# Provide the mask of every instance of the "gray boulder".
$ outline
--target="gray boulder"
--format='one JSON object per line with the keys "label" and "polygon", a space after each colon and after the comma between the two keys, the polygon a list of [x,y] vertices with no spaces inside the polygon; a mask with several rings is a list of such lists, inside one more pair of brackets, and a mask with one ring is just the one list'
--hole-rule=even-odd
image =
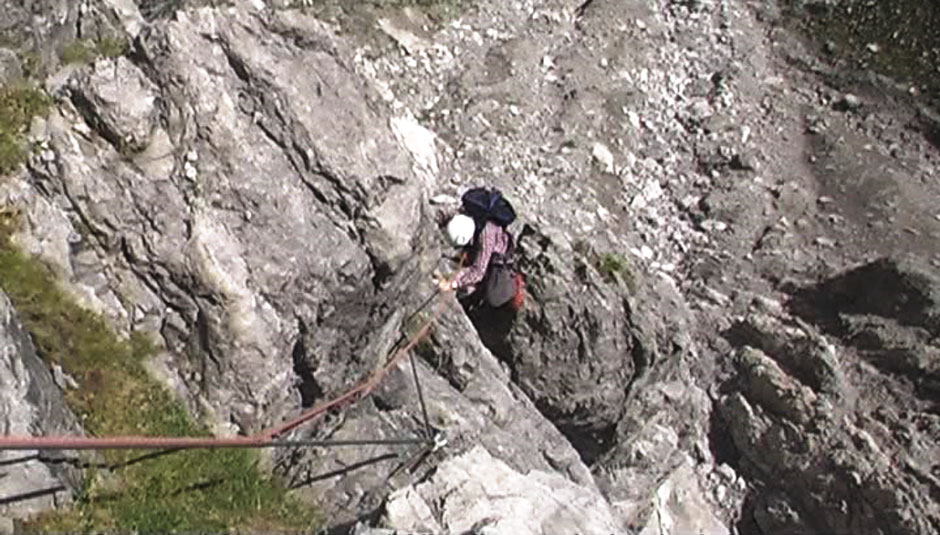
{"label": "gray boulder", "polygon": [[550,534],[562,532],[607,533],[625,533],[605,501],[596,490],[585,489],[553,472],[532,471],[522,474],[491,456],[486,449],[478,446],[463,454],[445,461],[427,482],[402,488],[390,496],[384,512],[384,523],[391,528],[408,532],[480,533],[489,535],[512,534]]}

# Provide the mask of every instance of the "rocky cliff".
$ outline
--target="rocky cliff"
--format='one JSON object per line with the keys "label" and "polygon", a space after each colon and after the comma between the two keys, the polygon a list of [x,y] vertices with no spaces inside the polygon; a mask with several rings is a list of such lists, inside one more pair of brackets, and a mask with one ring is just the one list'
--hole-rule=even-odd
{"label": "rocky cliff", "polygon": [[[516,2],[146,2],[19,2],[2,17],[6,82],[27,73],[54,99],[48,117],[35,119],[27,135],[35,151],[0,184],[0,203],[20,214],[15,245],[49,265],[68,293],[123,334],[141,330],[159,341],[147,368],[217,434],[254,434],[348,388],[385,358],[443,300],[432,336],[417,348],[415,365],[398,367],[369,398],[292,433],[294,438],[395,438],[423,431],[425,398],[428,421],[448,442],[410,469],[396,469],[412,450],[299,448],[274,454],[270,464],[300,498],[323,511],[337,534],[387,528],[436,533],[940,533],[937,308],[938,233],[935,124],[908,87],[878,76],[848,75],[790,29],[784,3],[744,1],[525,0]],[[519,264],[527,276],[527,305],[518,314],[465,312],[450,295],[434,298],[433,274],[455,269],[435,216],[469,186],[499,186],[516,206]],[[76,41],[95,44],[81,62],[63,60]],[[41,395],[58,395],[36,360]],[[113,39],[128,43],[118,54],[104,53]]]}

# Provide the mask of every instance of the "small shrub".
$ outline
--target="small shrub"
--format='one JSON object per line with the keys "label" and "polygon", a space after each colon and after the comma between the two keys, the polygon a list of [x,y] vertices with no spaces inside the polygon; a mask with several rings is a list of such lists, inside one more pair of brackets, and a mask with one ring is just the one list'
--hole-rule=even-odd
{"label": "small shrub", "polygon": [[50,103],[48,97],[40,90],[24,85],[16,85],[7,87],[0,87],[0,175],[9,173],[25,160],[27,153],[23,136],[34,116],[47,114]]}
{"label": "small shrub", "polygon": [[40,55],[35,51],[30,50],[20,53],[20,61],[24,79],[33,79],[42,77],[43,73],[43,67]]}
{"label": "small shrub", "polygon": [[60,51],[59,57],[63,63],[70,64],[87,64],[99,57],[112,58],[124,55],[127,50],[127,43],[123,38],[115,37],[103,37],[95,41],[83,40],[75,40],[65,45]]}
{"label": "small shrub", "polygon": [[624,284],[630,293],[635,293],[637,284],[633,268],[629,261],[621,255],[609,252],[607,253],[599,254],[592,249],[586,242],[576,242],[574,248],[574,250],[589,259],[592,265],[603,278],[607,282],[611,284]]}
{"label": "small shrub", "polygon": [[599,258],[597,266],[598,270],[608,282],[616,282],[628,269],[628,265],[626,261],[622,256],[611,253],[605,253]]}
{"label": "small shrub", "polygon": [[68,64],[83,64],[92,61],[96,55],[94,46],[85,40],[76,40],[65,44],[59,52],[59,56],[62,62]]}
{"label": "small shrub", "polygon": [[113,58],[124,55],[127,50],[127,43],[124,39],[115,37],[104,37],[95,42],[95,48],[99,56],[109,58]]}

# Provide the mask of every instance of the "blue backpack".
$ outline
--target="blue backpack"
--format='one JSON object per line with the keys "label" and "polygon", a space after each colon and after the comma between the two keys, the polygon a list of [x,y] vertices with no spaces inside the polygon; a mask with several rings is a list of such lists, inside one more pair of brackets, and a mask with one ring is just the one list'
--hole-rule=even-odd
{"label": "blue backpack", "polygon": [[487,221],[492,221],[504,228],[511,224],[517,217],[511,204],[504,198],[499,190],[494,188],[477,187],[469,190],[462,195],[462,202],[463,212],[474,219],[478,231],[483,228]]}

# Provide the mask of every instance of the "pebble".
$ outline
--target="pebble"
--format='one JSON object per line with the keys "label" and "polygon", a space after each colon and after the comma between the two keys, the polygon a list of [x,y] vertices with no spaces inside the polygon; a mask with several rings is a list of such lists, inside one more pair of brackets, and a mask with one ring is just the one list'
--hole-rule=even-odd
{"label": "pebble", "polygon": [[640,249],[632,248],[630,250],[631,253],[639,257],[644,260],[650,260],[654,257],[654,253],[652,249],[647,245],[643,245]]}
{"label": "pebble", "polygon": [[852,94],[844,94],[840,102],[846,109],[850,110],[854,110],[858,108],[861,104],[860,99],[856,96]]}
{"label": "pebble", "polygon": [[837,242],[831,238],[823,237],[817,237],[814,241],[815,244],[824,247],[834,247]]}
{"label": "pebble", "polygon": [[720,502],[724,500],[728,492],[728,488],[724,485],[718,485],[715,490],[715,495],[716,499]]}
{"label": "pebble", "polygon": [[727,480],[733,482],[737,476],[734,470],[731,466],[726,463],[723,463],[717,466],[715,471],[721,476]]}
{"label": "pebble", "polygon": [[449,205],[457,203],[457,199],[453,196],[445,194],[440,194],[435,196],[430,199],[430,203],[434,205]]}
{"label": "pebble", "polygon": [[783,310],[782,304],[777,300],[759,295],[754,297],[752,302],[755,307],[762,311],[770,313],[777,313]]}
{"label": "pebble", "polygon": [[867,50],[868,50],[873,53],[877,53],[880,52],[881,48],[877,43],[870,43],[866,45]]}
{"label": "pebble", "polygon": [[705,287],[702,292],[703,296],[704,297],[713,303],[720,306],[724,306],[729,305],[731,301],[729,297],[710,287]]}
{"label": "pebble", "polygon": [[641,123],[639,115],[634,111],[628,111],[627,116],[628,114],[628,119],[631,125],[635,130],[639,130],[641,127]]}
{"label": "pebble", "polygon": [[603,168],[605,172],[609,173],[613,172],[614,168],[613,155],[607,146],[599,142],[595,142],[592,148],[592,156]]}
{"label": "pebble", "polygon": [[79,388],[79,384],[77,382],[72,376],[65,372],[61,366],[57,364],[52,364],[52,375],[57,385],[64,389],[66,388],[75,389]]}
{"label": "pebble", "polygon": [[647,200],[652,201],[661,198],[664,192],[661,185],[659,181],[654,178],[647,182],[644,186],[643,191],[643,195]]}
{"label": "pebble", "polygon": [[718,232],[722,232],[728,228],[727,224],[721,221],[708,219],[701,222],[701,226],[704,230],[711,233]]}

